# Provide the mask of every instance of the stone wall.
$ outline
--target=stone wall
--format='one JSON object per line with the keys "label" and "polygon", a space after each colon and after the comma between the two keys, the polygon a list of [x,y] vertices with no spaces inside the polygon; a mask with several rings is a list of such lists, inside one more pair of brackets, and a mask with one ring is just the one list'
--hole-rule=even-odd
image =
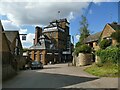
{"label": "stone wall", "polygon": [[78,66],[82,66],[92,64],[92,54],[86,54],[80,53],[78,54],[80,55],[76,56],[77,55],[73,56],[74,61],[73,59],[73,65]]}
{"label": "stone wall", "polygon": [[[14,58],[11,54],[10,52],[2,52],[2,79],[3,81],[12,77],[17,74],[17,65],[13,63]],[[15,68],[16,66],[16,70]],[[14,65],[13,66],[13,64],[14,64]]]}
{"label": "stone wall", "polygon": [[2,63],[2,80],[5,80],[11,77],[16,74],[16,71],[14,67],[16,67],[16,65],[13,65],[12,60],[13,62],[14,58],[10,51],[10,47],[9,46],[8,41],[4,33],[2,33],[2,42],[1,40],[2,44],[1,43],[0,45],[2,45],[2,48],[0,50],[0,55],[2,55],[2,61],[1,59]]}

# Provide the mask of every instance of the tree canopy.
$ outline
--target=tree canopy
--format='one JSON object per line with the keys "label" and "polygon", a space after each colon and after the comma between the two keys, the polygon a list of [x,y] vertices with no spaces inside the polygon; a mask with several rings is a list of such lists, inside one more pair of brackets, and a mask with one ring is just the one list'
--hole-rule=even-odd
{"label": "tree canopy", "polygon": [[90,33],[88,29],[88,23],[86,17],[82,15],[81,17],[82,19],[80,23],[80,31],[79,29],[80,35],[79,41],[80,42],[76,43],[76,46],[82,45],[85,38],[89,36],[90,34],[88,33]]}

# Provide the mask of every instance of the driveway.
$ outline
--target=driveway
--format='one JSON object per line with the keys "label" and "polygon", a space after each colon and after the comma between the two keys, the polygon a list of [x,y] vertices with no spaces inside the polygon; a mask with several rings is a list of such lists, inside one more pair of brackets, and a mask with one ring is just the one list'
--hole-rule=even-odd
{"label": "driveway", "polygon": [[17,76],[5,82],[3,82],[3,88],[118,88],[118,78],[113,78],[101,77],[97,77],[89,74],[83,71],[84,68],[87,68],[85,67],[79,67],[69,66],[68,68],[68,64],[55,64],[53,65],[46,65],[45,64],[44,69],[32,70],[28,70],[20,71]]}

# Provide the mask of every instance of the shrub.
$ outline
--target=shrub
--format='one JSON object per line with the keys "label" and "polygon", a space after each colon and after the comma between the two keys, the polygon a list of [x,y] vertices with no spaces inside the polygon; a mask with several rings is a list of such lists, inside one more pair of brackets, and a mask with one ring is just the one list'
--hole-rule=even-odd
{"label": "shrub", "polygon": [[101,63],[111,62],[117,64],[119,61],[120,63],[120,48],[114,47],[110,48],[108,48],[104,50],[101,49],[96,52],[96,55],[100,57],[101,61]]}
{"label": "shrub", "polygon": [[78,47],[75,49],[75,53],[78,55],[80,53],[91,53],[92,49],[91,47],[85,44],[86,45],[82,45]]}
{"label": "shrub", "polygon": [[111,40],[109,40],[105,39],[101,41],[100,44],[100,48],[103,49],[104,49],[111,45],[112,41],[111,43]]}
{"label": "shrub", "polygon": [[120,42],[120,31],[119,30],[115,30],[117,31],[113,33],[112,32],[111,37],[117,41],[119,44]]}
{"label": "shrub", "polygon": [[82,44],[79,42],[77,42],[75,46],[76,47],[78,47]]}

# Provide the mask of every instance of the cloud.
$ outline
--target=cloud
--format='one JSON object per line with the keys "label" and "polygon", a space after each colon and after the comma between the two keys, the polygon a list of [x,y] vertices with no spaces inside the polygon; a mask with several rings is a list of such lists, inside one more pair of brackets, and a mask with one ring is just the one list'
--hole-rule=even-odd
{"label": "cloud", "polygon": [[20,29],[19,32],[21,34],[26,34],[28,30],[26,29]]}
{"label": "cloud", "polygon": [[70,12],[69,16],[68,17],[68,21],[69,21],[75,18],[75,15],[74,17],[73,12]]}
{"label": "cloud", "polygon": [[21,27],[20,26],[16,24],[11,21],[7,20],[2,20],[2,23],[4,30],[14,31],[13,30],[17,31],[15,30],[19,31],[19,34],[25,34],[28,33],[26,37],[26,41],[22,40],[22,36],[20,35],[20,37],[23,47],[30,47],[33,43],[34,33],[30,33],[26,32],[29,30],[25,29],[21,29]]}
{"label": "cloud", "polygon": [[35,36],[35,34],[33,33],[28,33],[26,37],[26,41],[22,40],[22,36],[20,36],[22,43],[23,47],[26,48],[27,47],[28,48],[33,45],[33,40]]}
{"label": "cloud", "polygon": [[76,35],[76,39],[79,40],[80,36],[81,35]]}
{"label": "cloud", "polygon": [[77,14],[81,15],[83,11],[81,10],[84,8],[88,8],[86,7],[90,4],[87,2],[81,2],[83,3],[79,2],[80,3],[76,2],[58,2],[60,3],[56,2],[1,2],[0,5],[0,14],[3,15],[7,15],[7,18],[12,21],[18,24],[29,24],[33,25],[31,24],[37,25],[35,24],[47,25],[51,20],[58,19],[58,11],[62,12],[60,14],[61,19],[62,18],[66,18],[66,17],[70,20],[74,18],[76,16],[73,16]]}
{"label": "cloud", "polygon": [[1,0],[1,2],[92,2],[90,1],[97,2],[118,2],[120,0],[48,0],[50,1],[46,0]]}
{"label": "cloud", "polygon": [[7,20],[1,20],[3,27],[5,30],[19,30],[20,29],[19,25],[18,25],[15,23],[11,21]]}
{"label": "cloud", "polygon": [[[22,41],[23,48],[28,48],[33,45],[33,39],[35,38],[35,34],[33,33],[28,33],[26,36],[26,40],[22,40],[22,35],[20,35],[21,43]],[[26,34],[28,30],[26,29],[20,29],[19,32],[21,34]]]}

